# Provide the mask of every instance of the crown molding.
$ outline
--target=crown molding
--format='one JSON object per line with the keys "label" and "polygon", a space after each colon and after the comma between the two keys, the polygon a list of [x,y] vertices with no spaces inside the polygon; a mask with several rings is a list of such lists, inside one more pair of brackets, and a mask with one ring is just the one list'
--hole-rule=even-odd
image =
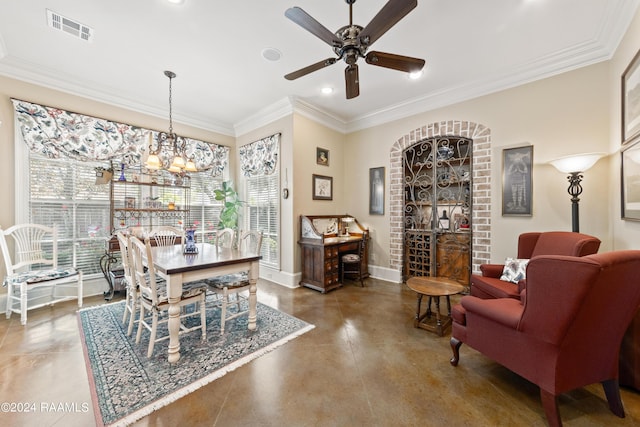
{"label": "crown molding", "polygon": [[[122,97],[116,88],[108,92],[96,90],[93,84],[85,80],[74,78],[61,78],[60,73],[29,62],[17,59],[11,56],[5,56],[0,63],[0,75],[66,93],[76,96],[93,100],[114,106],[157,117],[164,118],[167,114],[166,110],[145,104]],[[173,115],[176,122],[228,136],[235,136],[233,128],[229,125],[204,117]]]}

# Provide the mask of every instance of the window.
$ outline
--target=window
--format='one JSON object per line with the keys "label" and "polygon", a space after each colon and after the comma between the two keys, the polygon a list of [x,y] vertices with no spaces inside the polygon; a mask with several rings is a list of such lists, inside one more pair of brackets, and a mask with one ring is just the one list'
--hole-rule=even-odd
{"label": "window", "polygon": [[245,227],[250,230],[255,230],[262,231],[263,235],[263,240],[261,253],[262,257],[261,264],[279,269],[279,176],[276,172],[270,175],[252,176],[246,178],[246,208]]}
{"label": "window", "polygon": [[197,241],[202,242],[215,243],[215,232],[218,228],[219,217],[222,206],[222,201],[215,200],[214,190],[222,188],[222,183],[224,179],[222,177],[212,178],[209,172],[203,172],[201,173],[194,173],[191,177],[191,191],[190,210],[191,224],[186,224],[196,226],[196,231]]}
{"label": "window", "polygon": [[51,226],[57,225],[58,231],[58,265],[64,268],[75,267],[82,270],[86,276],[100,272],[99,261],[105,250],[105,238],[109,236],[109,185],[95,185],[95,167],[105,166],[104,162],[83,162],[67,159],[49,159],[41,155],[29,153],[29,185],[28,218],[23,221]]}

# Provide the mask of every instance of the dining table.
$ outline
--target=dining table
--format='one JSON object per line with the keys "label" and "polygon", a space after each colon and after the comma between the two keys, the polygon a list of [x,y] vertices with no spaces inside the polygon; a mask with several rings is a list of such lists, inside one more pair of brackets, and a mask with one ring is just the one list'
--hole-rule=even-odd
{"label": "dining table", "polygon": [[261,256],[256,253],[243,251],[233,248],[224,248],[208,243],[196,243],[197,253],[184,253],[184,246],[179,244],[165,247],[155,246],[151,248],[154,268],[159,276],[166,280],[169,306],[168,315],[169,344],[168,349],[168,361],[175,364],[180,358],[180,344],[179,340],[180,322],[180,308],[179,303],[182,293],[183,283],[203,280],[208,278],[247,271],[250,284],[249,291],[249,303],[248,330],[255,330],[257,319],[257,281],[259,274],[259,263]]}

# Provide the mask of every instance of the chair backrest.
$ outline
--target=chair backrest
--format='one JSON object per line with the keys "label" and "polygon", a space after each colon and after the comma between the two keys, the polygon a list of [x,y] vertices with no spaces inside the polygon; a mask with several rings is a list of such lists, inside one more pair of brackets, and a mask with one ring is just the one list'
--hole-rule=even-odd
{"label": "chair backrest", "polygon": [[149,233],[149,239],[155,241],[156,246],[171,246],[177,243],[184,243],[184,230],[180,228],[172,226],[157,226],[152,229]]}
{"label": "chair backrest", "polygon": [[158,301],[158,296],[156,278],[151,249],[150,241],[148,237],[143,242],[135,236],[131,236],[129,241],[133,259],[135,278],[135,282],[139,289],[140,294],[147,299],[151,301],[153,305],[157,305]]}
{"label": "chair backrest", "polygon": [[243,231],[240,236],[238,246],[241,251],[245,251],[253,253],[260,254],[262,243],[263,237],[263,233],[259,231],[250,231]]}
{"label": "chair backrest", "polygon": [[601,242],[598,238],[588,235],[580,233],[563,231],[552,231],[548,232],[536,232],[524,233],[519,236],[518,245],[518,258],[527,259],[542,255],[553,255],[584,256],[597,253]]}
{"label": "chair backrest", "polygon": [[557,256],[538,256],[529,262],[527,273],[527,287],[523,313],[518,326],[521,331],[534,335],[539,340],[556,346],[563,355],[562,362],[567,371],[563,375],[571,376],[571,371],[596,373],[605,370],[617,373],[618,353],[623,336],[640,303],[640,284],[636,276],[640,270],[640,250],[624,250],[591,255],[583,257]]}
{"label": "chair backrest", "polygon": [[[10,227],[0,233],[0,244],[6,268],[7,274],[11,275],[22,269],[33,267],[47,266],[47,268],[57,268],[57,228],[34,224],[19,224]],[[15,257],[12,258],[7,241],[8,236],[13,237]]]}
{"label": "chair backrest", "polygon": [[134,275],[135,275],[133,266],[132,253],[130,247],[129,236],[124,234],[121,232],[117,232],[116,235],[117,239],[118,239],[124,273],[124,277],[129,287],[134,287],[135,280]]}
{"label": "chair backrest", "polygon": [[226,248],[232,248],[234,243],[235,237],[235,230],[229,228],[225,228],[217,231],[216,236],[215,245],[219,247]]}

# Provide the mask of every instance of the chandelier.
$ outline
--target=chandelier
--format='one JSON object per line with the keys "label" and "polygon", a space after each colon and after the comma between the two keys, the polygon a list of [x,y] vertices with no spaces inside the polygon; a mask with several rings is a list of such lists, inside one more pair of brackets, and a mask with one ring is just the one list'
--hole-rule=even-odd
{"label": "chandelier", "polygon": [[186,145],[186,141],[184,137],[177,136],[173,131],[172,116],[172,79],[176,77],[175,73],[171,71],[164,71],[165,76],[169,77],[169,132],[159,132],[157,136],[157,143],[155,151],[151,143],[153,141],[150,133],[149,155],[146,161],[146,168],[152,170],[158,170],[164,167],[159,155],[162,149],[163,145],[172,151],[171,162],[167,170],[172,173],[191,172],[196,172],[197,170],[195,163],[192,158],[185,159],[186,155],[185,151]]}

